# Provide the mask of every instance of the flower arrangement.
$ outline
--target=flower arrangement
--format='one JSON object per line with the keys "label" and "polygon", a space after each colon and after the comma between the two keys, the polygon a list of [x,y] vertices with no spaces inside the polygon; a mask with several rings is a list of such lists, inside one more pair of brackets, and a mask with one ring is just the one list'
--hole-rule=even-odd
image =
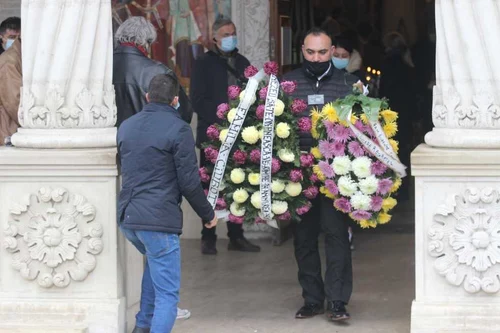
{"label": "flower arrangement", "polygon": [[[299,132],[310,132],[312,124],[308,117],[297,119],[295,115],[307,109],[307,103],[302,100],[295,100],[289,96],[296,88],[296,82],[285,81],[280,84],[279,94],[274,107],[274,133],[271,174],[272,180],[271,187],[272,201],[271,209],[274,220],[300,220],[300,216],[308,212],[311,207],[310,200],[316,197],[320,191],[312,183],[318,179],[312,173],[314,158],[311,153],[299,152]],[[240,134],[230,154],[217,201],[216,210],[229,210],[229,221],[235,223],[265,223],[261,210],[262,206],[260,188],[261,146],[263,135],[263,123],[268,85],[261,80],[242,126]],[[237,115],[237,107],[246,94],[244,87],[231,86],[227,89],[229,102],[219,105],[217,111],[218,123],[210,126],[207,131],[209,142],[205,143],[202,152],[211,165],[200,169],[200,175],[203,182],[210,182],[213,166],[216,162],[221,146],[226,139],[230,125]],[[278,74],[278,65],[274,62],[267,62],[263,68],[267,75]],[[248,79],[258,73],[257,67],[249,66],[245,71],[245,75]]]}
{"label": "flower arrangement", "polygon": [[[347,214],[363,228],[373,228],[380,224],[388,223],[391,219],[390,211],[394,208],[397,203],[393,196],[401,185],[401,176],[404,176],[404,168],[397,159],[398,143],[393,138],[397,131],[397,112],[390,110],[387,101],[368,97],[362,94],[363,90],[362,86],[355,86],[352,94],[344,98],[325,105],[321,110],[313,109],[311,114],[312,124],[311,132],[314,138],[318,140],[318,146],[313,148],[312,152],[317,162],[313,167],[314,173],[321,182],[320,192],[327,197],[332,199],[334,207],[338,210]],[[399,166],[398,173],[387,165],[394,166]],[[386,163],[389,157],[392,163]]]}

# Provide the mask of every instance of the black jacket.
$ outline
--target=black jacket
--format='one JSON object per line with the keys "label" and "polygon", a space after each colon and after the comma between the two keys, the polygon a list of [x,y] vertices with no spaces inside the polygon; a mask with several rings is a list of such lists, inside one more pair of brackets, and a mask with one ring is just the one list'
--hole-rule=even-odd
{"label": "black jacket", "polygon": [[[162,74],[168,74],[176,77],[174,72],[163,64],[147,57],[135,47],[119,45],[115,50],[113,58],[113,83],[116,95],[117,115],[117,128],[126,119],[143,109],[147,103],[145,95],[148,91],[150,82],[155,75]],[[179,94],[179,99],[180,105],[179,112],[184,120],[190,124],[193,111],[190,101],[181,86]]]}
{"label": "black jacket", "polygon": [[183,217],[181,207],[182,195],[186,198],[197,214],[205,221],[213,220],[214,213],[202,189],[198,171],[194,140],[190,126],[182,120],[178,112],[170,106],[165,104],[152,103],[147,105],[142,111],[124,121],[118,130],[117,141],[121,163],[122,183],[118,204],[118,220],[124,228],[172,233],[182,233]]}
{"label": "black jacket", "polygon": [[[328,73],[319,81],[317,77],[308,72],[302,67],[284,75],[283,80],[294,81],[298,84],[295,92],[291,95],[295,98],[298,98],[308,102],[308,96],[317,94],[324,95],[324,100],[325,104],[346,96],[352,92],[352,85],[358,81],[358,78],[343,70],[336,69],[332,64]],[[314,141],[310,133],[300,133],[300,150],[307,151],[314,145]],[[308,109],[297,117],[309,116],[313,106],[309,106]],[[323,105],[316,106],[321,109]],[[316,86],[318,82],[318,88]]]}
{"label": "black jacket", "polygon": [[[216,115],[218,105],[228,102],[227,90],[228,88],[228,77],[227,60],[216,53],[212,51],[208,51],[196,60],[191,76],[190,95],[193,105],[194,110],[198,115],[197,138],[196,142],[198,146],[202,143],[207,141],[206,131],[209,126],[219,121]],[[239,53],[235,53],[235,68],[239,75],[243,76],[245,70],[251,63]]]}

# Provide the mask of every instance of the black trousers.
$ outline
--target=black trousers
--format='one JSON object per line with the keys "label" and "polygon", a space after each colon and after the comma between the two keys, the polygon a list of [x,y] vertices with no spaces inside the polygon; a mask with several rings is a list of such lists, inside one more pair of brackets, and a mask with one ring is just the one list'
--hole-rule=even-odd
{"label": "black trousers", "polygon": [[[348,225],[349,217],[335,209],[331,200],[324,197],[319,197],[313,200],[313,205],[311,209],[296,226],[294,242],[295,255],[298,266],[298,278],[303,291],[302,295],[306,303],[323,304],[324,300],[331,301],[342,301],[347,304],[351,298],[353,283],[351,253],[348,235]],[[321,263],[318,242],[321,229],[325,235],[326,269],[324,281],[322,277]]]}
{"label": "black trousers", "polygon": [[[228,235],[227,233],[228,239],[238,239],[243,237],[243,228],[242,224],[238,224],[227,222]],[[216,240],[217,238],[216,231],[216,227],[210,229],[205,227],[202,221],[202,240]],[[202,149],[200,152],[200,167],[209,165],[209,162],[205,158],[204,154]],[[208,188],[209,184],[203,184],[203,188]]]}

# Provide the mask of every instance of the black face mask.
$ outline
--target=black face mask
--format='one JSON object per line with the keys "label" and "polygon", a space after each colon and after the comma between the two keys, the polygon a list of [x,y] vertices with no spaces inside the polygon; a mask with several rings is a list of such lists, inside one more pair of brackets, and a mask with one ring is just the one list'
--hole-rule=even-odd
{"label": "black face mask", "polygon": [[319,77],[320,76],[324,74],[329,68],[331,64],[331,61],[319,62],[311,62],[307,60],[304,60],[303,65],[306,70],[315,76]]}

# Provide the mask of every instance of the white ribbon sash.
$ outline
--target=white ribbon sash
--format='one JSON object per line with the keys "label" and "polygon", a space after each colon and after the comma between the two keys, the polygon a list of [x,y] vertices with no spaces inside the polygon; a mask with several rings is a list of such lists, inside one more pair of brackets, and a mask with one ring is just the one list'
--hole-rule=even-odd
{"label": "white ribbon sash", "polygon": [[207,198],[213,208],[215,208],[219,192],[221,182],[223,179],[229,155],[234,144],[239,135],[248,111],[254,98],[260,81],[264,78],[265,74],[263,70],[260,70],[256,75],[249,79],[245,91],[244,97],[239,103],[236,115],[229,127],[227,136],[222,144],[214,168]]}

